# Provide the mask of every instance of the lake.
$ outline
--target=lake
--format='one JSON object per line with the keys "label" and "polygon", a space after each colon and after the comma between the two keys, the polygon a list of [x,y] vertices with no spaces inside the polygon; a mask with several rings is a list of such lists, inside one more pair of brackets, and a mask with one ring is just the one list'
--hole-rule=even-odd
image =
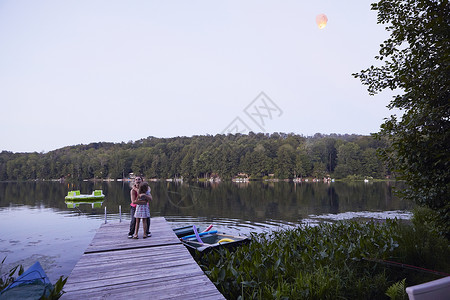
{"label": "lake", "polygon": [[[230,182],[212,183],[149,182],[154,200],[150,206],[151,216],[164,216],[173,228],[193,224],[203,227],[213,224],[215,229],[236,235],[245,235],[251,232],[264,232],[308,224],[312,226],[321,222],[332,222],[336,220],[356,218],[367,218],[382,219],[395,217],[405,219],[410,218],[413,204],[395,197],[392,190],[401,186],[401,182],[337,182],[327,183],[259,182],[237,183]],[[53,182],[0,182],[0,260],[7,256],[1,274],[20,263],[26,268],[38,260],[54,283],[61,275],[68,276],[95,234],[100,225],[105,222],[105,209],[107,222],[130,222],[130,188],[128,182],[81,182],[76,184]],[[82,204],[78,207],[68,207],[64,200],[69,190],[80,190],[82,194],[89,194],[95,189],[102,189],[106,196],[100,207],[94,207],[90,204]]]}

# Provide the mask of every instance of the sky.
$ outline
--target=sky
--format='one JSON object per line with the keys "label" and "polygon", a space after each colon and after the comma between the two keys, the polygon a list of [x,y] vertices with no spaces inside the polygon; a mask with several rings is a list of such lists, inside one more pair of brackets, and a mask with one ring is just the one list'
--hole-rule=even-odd
{"label": "sky", "polygon": [[[144,1],[68,0],[64,1],[0,0],[0,151],[25,152],[48,152],[62,147],[97,142],[129,142],[148,137],[168,137],[257,132],[283,132],[310,136],[316,133],[359,134],[366,135],[378,131],[384,119],[394,113],[386,107],[392,98],[392,91],[369,97],[366,87],[351,75],[375,64],[380,44],[389,37],[383,25],[377,25],[376,12],[370,10],[371,0],[326,1],[272,0],[190,0]],[[315,16],[322,13],[327,14],[328,22],[324,29],[318,29]]]}

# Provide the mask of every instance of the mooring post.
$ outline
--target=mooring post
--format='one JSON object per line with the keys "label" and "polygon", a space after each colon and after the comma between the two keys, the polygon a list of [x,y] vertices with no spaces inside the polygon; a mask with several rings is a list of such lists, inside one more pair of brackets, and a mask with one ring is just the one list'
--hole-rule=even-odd
{"label": "mooring post", "polygon": [[107,222],[107,214],[106,205],[105,208],[105,225]]}
{"label": "mooring post", "polygon": [[121,224],[121,205],[119,205],[119,221]]}

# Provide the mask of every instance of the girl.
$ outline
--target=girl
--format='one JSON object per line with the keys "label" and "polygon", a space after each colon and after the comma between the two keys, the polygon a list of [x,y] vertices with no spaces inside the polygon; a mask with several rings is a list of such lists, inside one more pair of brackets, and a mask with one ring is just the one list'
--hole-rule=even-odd
{"label": "girl", "polygon": [[146,204],[137,204],[136,209],[135,215],[133,216],[137,219],[136,220],[135,232],[133,236],[133,239],[138,239],[138,232],[141,219],[142,220],[144,233],[143,236],[144,239],[148,237],[147,230],[148,230],[147,223],[147,219],[150,218],[150,213],[149,209],[148,202],[151,198],[151,196],[148,196],[147,193],[150,189],[148,183],[144,182],[139,185],[139,195],[138,200],[141,201],[146,201]]}

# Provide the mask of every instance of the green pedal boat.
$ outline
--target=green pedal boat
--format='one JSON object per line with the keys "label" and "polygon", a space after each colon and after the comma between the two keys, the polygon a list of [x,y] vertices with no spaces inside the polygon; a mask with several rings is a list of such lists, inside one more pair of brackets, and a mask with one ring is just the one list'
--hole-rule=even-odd
{"label": "green pedal boat", "polygon": [[103,200],[105,196],[102,191],[103,190],[95,190],[91,193],[93,194],[80,194],[80,191],[78,190],[74,190],[76,191],[69,191],[68,194],[65,198],[65,200],[75,201],[92,200]]}
{"label": "green pedal boat", "polygon": [[65,204],[66,202],[68,208],[73,208],[77,207],[81,204],[91,204],[92,208],[100,208],[105,197],[105,196],[102,192],[102,190],[96,190],[91,194],[80,194],[80,190],[75,190],[77,191],[72,191],[68,192],[68,194],[65,198]]}

